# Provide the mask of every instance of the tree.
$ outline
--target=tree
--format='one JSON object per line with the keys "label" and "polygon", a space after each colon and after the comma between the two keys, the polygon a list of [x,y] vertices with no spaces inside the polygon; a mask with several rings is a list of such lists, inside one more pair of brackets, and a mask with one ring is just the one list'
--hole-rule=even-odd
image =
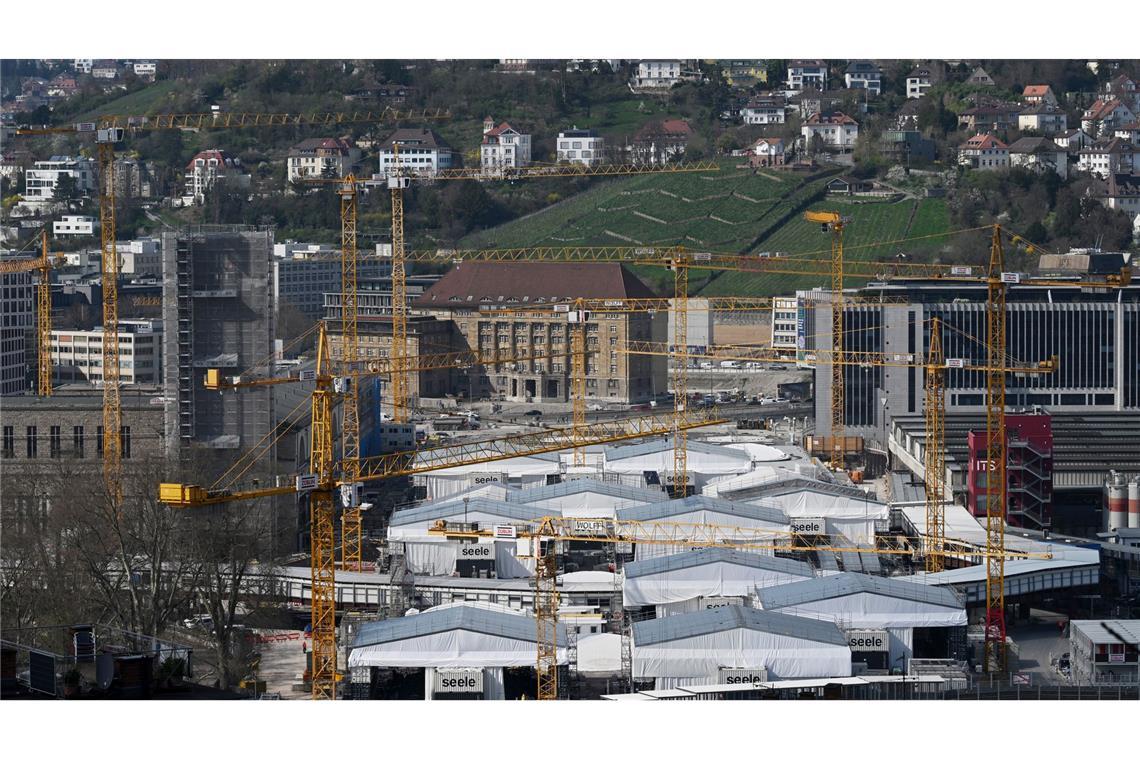
{"label": "tree", "polygon": [[76,181],[73,175],[69,173],[60,173],[57,178],[56,184],[53,193],[53,199],[57,202],[65,202],[74,199],[78,194]]}

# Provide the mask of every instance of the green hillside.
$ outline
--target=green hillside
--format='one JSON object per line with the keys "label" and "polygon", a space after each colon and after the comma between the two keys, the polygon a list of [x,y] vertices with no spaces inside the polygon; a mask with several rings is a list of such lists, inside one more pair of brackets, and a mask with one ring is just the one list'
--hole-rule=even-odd
{"label": "green hillside", "polygon": [[[854,202],[836,199],[827,199],[816,204],[817,208],[837,211],[851,220],[845,230],[845,259],[850,260],[883,260],[904,252],[917,260],[933,260],[940,247],[946,244],[948,238],[941,236],[922,240],[894,241],[947,232],[951,227],[945,201],[938,199],[907,199],[894,202]],[[726,272],[714,278],[701,292],[706,295],[774,295],[827,284],[818,277],[774,274],[752,275],[742,273]],[[793,217],[763,242],[762,250],[795,254],[810,254],[825,258],[829,256],[830,236],[821,232],[819,226]],[[862,280],[851,280],[853,286],[860,285]]]}
{"label": "green hillside", "polygon": [[461,241],[461,247],[493,248],[543,244],[556,245],[682,245],[707,250],[736,252],[749,250],[791,208],[804,203],[822,190],[823,176],[804,177],[773,172],[755,173],[749,169],[738,169],[739,159],[720,161],[721,172],[649,175],[608,182],[537,213],[488,230],[469,235]]}

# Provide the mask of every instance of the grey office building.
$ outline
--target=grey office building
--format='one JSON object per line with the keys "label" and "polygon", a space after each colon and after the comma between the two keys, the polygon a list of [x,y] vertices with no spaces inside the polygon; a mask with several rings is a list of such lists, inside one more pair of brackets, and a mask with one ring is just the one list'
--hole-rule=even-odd
{"label": "grey office building", "polygon": [[[1059,364],[1055,373],[1007,376],[1007,403],[1010,408],[1039,407],[1052,412],[1140,411],[1140,284],[1120,289],[1089,290],[1070,287],[1013,286],[1007,290],[1007,352],[1014,360],[1038,361],[1057,356]],[[986,358],[986,286],[914,281],[870,286],[858,292],[863,297],[882,295],[905,299],[907,305],[845,305],[845,349],[882,352],[905,361],[908,355],[926,356],[929,348],[930,319],[937,316],[943,323],[943,346],[946,359],[959,358],[984,365]],[[845,434],[864,436],[869,446],[883,447],[893,417],[924,413],[925,369],[912,367],[848,366],[845,370]],[[831,294],[825,291],[799,291],[798,299],[797,341],[801,356],[809,356],[814,349],[831,347]],[[945,371],[947,413],[984,413],[985,377],[984,372],[952,368]],[[831,371],[817,371],[815,405],[817,434],[829,435],[832,390]]]}
{"label": "grey office building", "polygon": [[[201,226],[162,234],[164,347],[163,351],[166,441],[169,453],[186,461],[188,452],[194,448],[216,451],[218,464],[235,460],[237,451],[254,446],[267,434],[272,423],[272,396],[268,388],[249,388],[234,392],[207,391],[202,385],[207,368],[220,368],[224,374],[238,374],[268,359],[273,353],[274,321],[271,281],[273,232],[246,227]],[[272,455],[261,458],[272,463]]]}

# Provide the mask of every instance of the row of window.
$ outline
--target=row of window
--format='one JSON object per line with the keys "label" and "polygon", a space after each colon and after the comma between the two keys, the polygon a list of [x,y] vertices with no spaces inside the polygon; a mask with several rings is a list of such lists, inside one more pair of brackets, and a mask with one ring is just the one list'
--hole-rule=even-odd
{"label": "row of window", "polygon": [[[4,458],[15,458],[15,426],[5,425],[0,436],[0,455]],[[37,425],[26,426],[24,441],[26,458],[31,459],[38,458],[40,437]],[[54,425],[49,427],[47,440],[49,457],[58,459],[62,454],[62,426]],[[84,426],[72,426],[72,455],[77,458],[84,458],[87,446]],[[120,444],[123,458],[131,458],[131,426],[122,426],[120,433]],[[98,425],[95,437],[96,445],[96,456],[103,457],[103,427]]]}

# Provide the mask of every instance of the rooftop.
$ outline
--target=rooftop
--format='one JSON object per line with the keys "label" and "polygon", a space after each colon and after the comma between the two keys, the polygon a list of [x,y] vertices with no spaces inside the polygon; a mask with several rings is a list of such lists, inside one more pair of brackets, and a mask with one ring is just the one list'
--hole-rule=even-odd
{"label": "rooftop", "polygon": [[764,609],[769,610],[828,599],[864,593],[958,609],[962,608],[962,602],[948,587],[930,586],[899,580],[862,574],[845,572],[778,586],[758,588],[756,592]]}
{"label": "rooftop", "polygon": [[718,547],[709,547],[626,563],[623,570],[627,579],[660,574],[714,563],[726,563],[802,576],[809,578],[813,575],[812,569],[806,562]]}
{"label": "rooftop", "polygon": [[480,303],[532,305],[571,300],[579,297],[609,299],[656,297],[655,293],[630,270],[620,263],[496,262],[468,261],[455,266],[414,303],[417,307],[458,308],[477,308]]}
{"label": "rooftop", "polygon": [[733,605],[634,623],[632,627],[634,645],[640,647],[723,632],[740,628],[843,647],[847,647],[847,639],[834,623]]}
{"label": "rooftop", "polygon": [[406,128],[396,130],[387,137],[380,147],[380,151],[391,152],[394,145],[425,149],[450,150],[450,147],[435,130],[419,128]]}
{"label": "rooftop", "polygon": [[[534,617],[465,604],[408,616],[362,624],[349,648],[371,646],[414,638],[424,637],[459,629],[495,636],[533,642],[537,637]],[[559,625],[557,632],[557,646],[567,646],[565,626]]]}

